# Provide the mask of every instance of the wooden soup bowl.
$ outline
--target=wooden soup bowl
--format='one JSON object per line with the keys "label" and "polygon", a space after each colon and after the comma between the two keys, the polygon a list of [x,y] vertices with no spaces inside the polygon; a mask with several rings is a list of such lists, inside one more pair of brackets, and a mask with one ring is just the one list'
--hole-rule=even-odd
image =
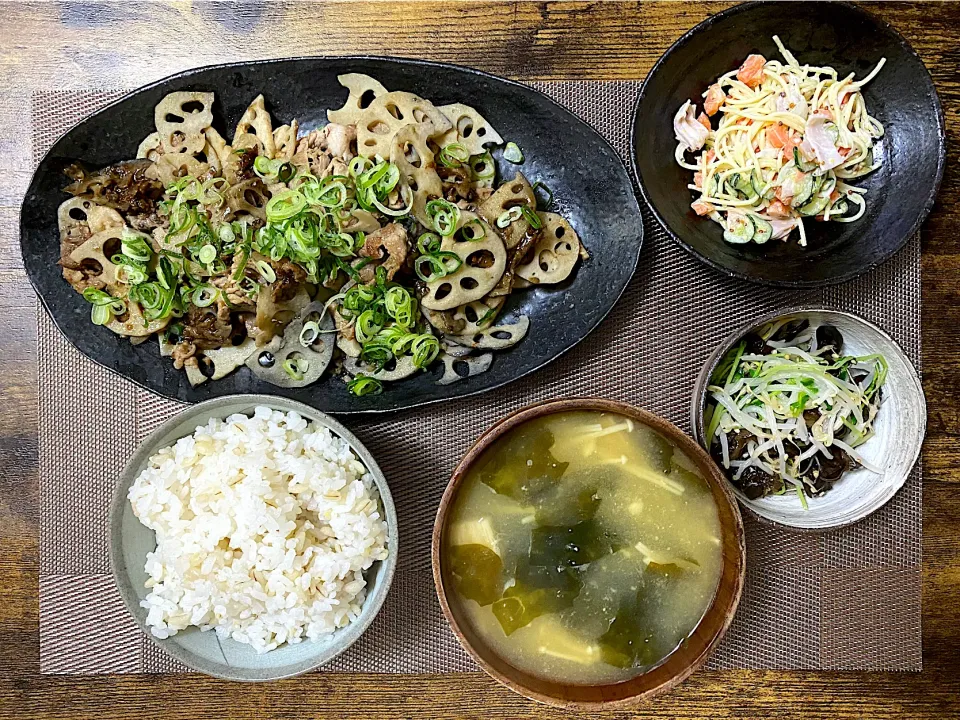
{"label": "wooden soup bowl", "polygon": [[[432,561],[435,584],[442,609],[459,642],[485,672],[512,690],[528,698],[554,706],[575,709],[593,709],[631,706],[675,687],[701,666],[724,635],[732,620],[741,597],[745,568],[745,546],[743,525],[736,501],[722,473],[702,448],[673,424],[646,411],[621,402],[596,398],[578,398],[546,401],[523,408],[503,419],[484,432],[457,466],[440,502],[432,538]],[[631,679],[619,683],[599,685],[574,685],[546,680],[514,667],[491,650],[467,619],[454,589],[441,553],[450,512],[462,483],[482,454],[508,432],[529,421],[550,414],[569,411],[597,411],[621,415],[651,428],[674,443],[694,462],[711,489],[717,508],[721,527],[722,569],[715,595],[699,624],[677,649],[658,665]]]}

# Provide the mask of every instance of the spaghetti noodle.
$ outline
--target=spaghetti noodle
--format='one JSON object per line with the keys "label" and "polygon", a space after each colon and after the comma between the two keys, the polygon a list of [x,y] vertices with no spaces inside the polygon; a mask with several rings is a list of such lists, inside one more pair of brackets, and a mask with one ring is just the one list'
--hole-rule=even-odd
{"label": "spaghetti noodle", "polygon": [[[733,244],[764,243],[771,239],[786,239],[796,228],[801,246],[806,246],[805,218],[852,223],[865,213],[865,189],[847,182],[866,175],[881,166],[877,143],[884,133],[883,125],[868,113],[861,90],[883,68],[885,58],[864,78],[855,82],[853,73],[841,79],[834,67],[801,65],[776,36],[772,37],[786,63],[751,54],[738,69],[723,75],[704,94],[704,111],[697,115],[694,103],[686,101],[673,120],[678,144],[675,155],[678,165],[695,173],[690,189],[701,194],[691,205],[697,214],[709,217],[724,228],[724,239]],[[719,121],[714,129],[711,117],[719,113]],[[696,154],[692,163],[686,159],[687,152]]]}

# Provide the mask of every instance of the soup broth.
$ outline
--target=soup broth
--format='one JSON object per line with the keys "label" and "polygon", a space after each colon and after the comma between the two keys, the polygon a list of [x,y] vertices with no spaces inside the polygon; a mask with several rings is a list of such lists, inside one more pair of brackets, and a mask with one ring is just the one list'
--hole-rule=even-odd
{"label": "soup broth", "polygon": [[447,525],[442,548],[444,573],[470,625],[496,653],[519,669],[550,680],[576,684],[604,684],[626,680],[661,662],[693,631],[713,599],[721,572],[720,519],[709,487],[689,457],[655,431],[628,418],[608,413],[580,411],[552,414],[523,424],[487,449],[461,486]]}

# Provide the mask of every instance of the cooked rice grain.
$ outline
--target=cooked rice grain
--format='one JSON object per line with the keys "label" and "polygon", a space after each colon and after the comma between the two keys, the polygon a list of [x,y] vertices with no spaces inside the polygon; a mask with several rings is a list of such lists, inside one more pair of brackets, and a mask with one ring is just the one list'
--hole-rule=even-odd
{"label": "cooked rice grain", "polygon": [[157,638],[166,638],[192,625],[253,646],[260,653],[334,632],[358,617],[367,591],[363,573],[376,561],[385,559],[387,530],[373,478],[345,441],[318,425],[310,425],[298,415],[257,407],[252,418],[238,414],[214,420],[153,456],[128,493],[134,512],[143,524],[157,532],[157,550],[148,553],[145,567],[150,591],[141,604],[148,612],[146,623]]}

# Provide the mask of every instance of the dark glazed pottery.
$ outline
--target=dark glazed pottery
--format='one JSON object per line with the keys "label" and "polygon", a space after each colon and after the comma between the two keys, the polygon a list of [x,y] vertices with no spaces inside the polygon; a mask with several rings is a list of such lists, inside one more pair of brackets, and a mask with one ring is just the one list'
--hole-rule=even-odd
{"label": "dark glazed pottery", "polygon": [[[288,396],[326,412],[349,413],[393,410],[489,390],[533,372],[575,345],[600,323],[619,298],[636,267],[643,234],[641,216],[628,173],[611,145],[587,124],[543,94],[528,87],[467,68],[421,61],[367,57],[291,59],[216,66],[189,71],[140,89],[82,121],[59,140],[40,163],[25,198],[21,216],[21,246],[28,277],[62,333],[86,356],[136,383],[167,397],[193,402],[230,394],[265,393]],[[278,125],[297,117],[304,132],[326,123],[326,109],[340,107],[348,93],[335,79],[347,71],[370,74],[392,90],[412,91],[439,104],[462,102],[475,106],[506,139],[520,144],[526,159],[520,168],[532,181],[540,180],[553,190],[556,210],[570,220],[591,255],[564,284],[515,292],[501,317],[508,324],[520,314],[530,315],[530,334],[513,349],[496,353],[490,371],[446,386],[437,385],[438,370],[389,385],[382,395],[357,398],[348,393],[342,379],[328,375],[313,385],[302,389],[282,389],[259,381],[244,367],[223,379],[191,388],[184,373],[173,369],[169,358],[160,358],[155,340],[137,346],[90,322],[90,305],[61,278],[56,210],[69,196],[61,190],[69,182],[61,170],[76,159],[93,168],[134,157],[140,141],[153,130],[154,107],[167,93],[181,89],[215,91],[214,125],[227,137],[252,99],[262,92]],[[500,174],[512,177],[517,166],[499,160]]]}
{"label": "dark glazed pottery", "polygon": [[[731,276],[782,287],[810,287],[839,283],[872,269],[896,253],[916,231],[932,207],[942,178],[945,155],[945,135],[942,109],[928,71],[904,39],[886,23],[851,4],[819,2],[795,3],[760,2],[737,6],[707,19],[679,39],[655,65],[642,87],[634,117],[632,152],[637,182],[657,218],[676,241],[702,261]],[[781,59],[772,37],[775,33],[801,63],[832,65],[842,77],[852,72],[861,79],[885,56],[885,67],[863,90],[869,112],[884,125],[881,168],[854,183],[867,189],[867,214],[853,224],[805,222],[809,246],[801,249],[795,239],[759,245],[732,245],[724,242],[720,226],[690,210],[692,174],[675,164],[672,119],[687,98],[702,108],[702,94],[717,77],[735,68],[752,52]]]}

